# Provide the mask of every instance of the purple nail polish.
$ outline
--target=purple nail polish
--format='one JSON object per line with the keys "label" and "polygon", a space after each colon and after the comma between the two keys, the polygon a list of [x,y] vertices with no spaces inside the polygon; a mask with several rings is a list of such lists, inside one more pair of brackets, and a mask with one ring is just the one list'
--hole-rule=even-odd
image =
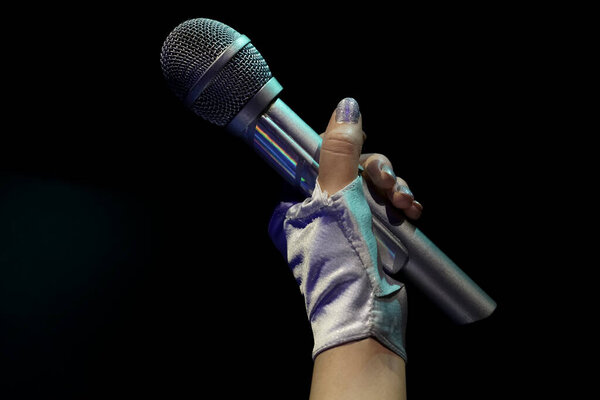
{"label": "purple nail polish", "polygon": [[341,123],[357,123],[360,116],[360,112],[358,103],[352,98],[345,98],[339,102],[336,108],[335,115],[336,122]]}

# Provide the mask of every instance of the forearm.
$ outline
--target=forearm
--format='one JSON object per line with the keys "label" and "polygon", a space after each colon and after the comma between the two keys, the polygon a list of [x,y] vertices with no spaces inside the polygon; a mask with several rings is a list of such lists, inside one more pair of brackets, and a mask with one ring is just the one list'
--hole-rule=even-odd
{"label": "forearm", "polygon": [[357,400],[375,398],[379,400],[397,400],[406,399],[405,363],[402,358],[382,345],[372,338],[362,340],[335,347],[321,353],[315,359],[311,389],[310,400]]}

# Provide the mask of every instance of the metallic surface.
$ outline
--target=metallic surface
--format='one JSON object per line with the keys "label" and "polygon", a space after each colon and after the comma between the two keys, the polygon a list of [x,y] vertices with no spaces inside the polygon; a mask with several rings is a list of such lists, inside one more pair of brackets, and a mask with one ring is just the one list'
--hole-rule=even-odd
{"label": "metallic surface", "polygon": [[[227,127],[229,131],[241,137],[259,153],[282,177],[308,195],[312,193],[316,180],[321,140],[319,135],[277,97],[282,87],[272,76],[267,64],[252,44],[247,44],[226,63],[191,107],[194,112],[210,122]],[[401,273],[407,282],[419,288],[454,321],[461,324],[473,322],[489,316],[495,309],[496,303],[449,258],[419,230],[407,221],[402,213],[380,197],[364,178],[364,192],[373,216],[373,227],[378,243],[379,256],[385,269],[393,273]],[[176,95],[183,100],[187,92],[203,73],[240,34],[227,26],[216,21],[204,19],[185,21],[171,33],[165,42],[161,56],[164,74]],[[350,119],[352,109],[348,108],[345,114]]]}

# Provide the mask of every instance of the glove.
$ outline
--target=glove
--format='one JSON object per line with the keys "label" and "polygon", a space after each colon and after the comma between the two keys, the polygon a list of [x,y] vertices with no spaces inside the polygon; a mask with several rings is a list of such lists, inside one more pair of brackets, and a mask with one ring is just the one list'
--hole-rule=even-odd
{"label": "glove", "polygon": [[[361,176],[356,176],[359,159],[356,155],[355,177],[351,182],[330,196],[320,185],[324,165],[322,161],[318,180],[312,195],[301,203],[281,203],[275,210],[269,224],[269,235],[280,252],[285,256],[304,297],[307,315],[311,325],[314,340],[313,359],[320,353],[330,348],[349,342],[371,337],[406,360],[404,341],[406,326],[406,291],[403,284],[387,275],[378,257],[377,241],[373,233],[371,212],[364,196]],[[361,128],[358,123],[345,124],[355,131]],[[321,160],[325,156],[322,149]]]}
{"label": "glove", "polygon": [[298,204],[281,203],[274,213],[269,225],[269,232],[278,249],[284,250],[290,267],[304,297],[307,315],[312,327],[314,341],[313,358],[326,349],[352,341],[372,337],[406,360],[404,341],[406,325],[406,292],[403,284],[392,279],[386,274],[377,258],[377,242],[372,232],[370,211],[362,191],[362,179],[360,175],[349,185],[330,197],[317,185],[311,198]]}

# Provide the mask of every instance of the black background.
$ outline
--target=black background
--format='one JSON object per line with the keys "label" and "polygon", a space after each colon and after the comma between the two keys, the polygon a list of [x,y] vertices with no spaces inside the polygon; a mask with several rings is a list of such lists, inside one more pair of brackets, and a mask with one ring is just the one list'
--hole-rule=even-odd
{"label": "black background", "polygon": [[534,158],[548,138],[538,123],[554,117],[538,103],[548,92],[547,47],[555,38],[539,28],[540,10],[494,7],[366,8],[355,3],[324,7],[320,4],[169,4],[127,8],[99,3],[87,7],[20,10],[5,15],[3,56],[7,121],[2,135],[0,181],[0,386],[4,398],[43,398],[141,396],[237,398],[242,395],[264,398],[307,399],[310,385],[312,340],[301,297],[293,277],[266,235],[270,213],[280,198],[280,179],[241,142],[187,111],[166,87],[158,61],[163,40],[176,25],[192,17],[214,18],[249,36],[285,89],[280,97],[319,133],[339,100],[349,95],[359,101],[368,138],[364,151],[385,153],[426,209],[417,226],[499,303],[492,317],[468,326],[455,326],[417,291],[409,287],[407,386],[410,399],[432,399],[441,392],[452,398],[479,399],[516,393],[537,394],[553,379],[557,340],[539,328],[560,311],[560,303],[550,302],[535,291],[543,286],[548,264],[539,257],[551,243],[535,244],[539,218],[530,212],[539,202],[533,193],[545,189],[542,168]]}

